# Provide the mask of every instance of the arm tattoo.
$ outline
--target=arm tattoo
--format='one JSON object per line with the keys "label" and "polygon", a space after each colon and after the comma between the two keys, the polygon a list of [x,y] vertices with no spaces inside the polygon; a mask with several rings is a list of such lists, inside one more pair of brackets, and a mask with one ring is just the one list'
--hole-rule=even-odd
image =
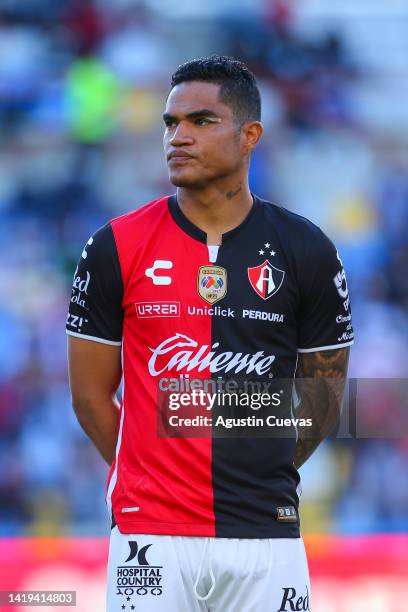
{"label": "arm tattoo", "polygon": [[295,467],[300,467],[311,455],[324,438],[328,436],[334,428],[340,415],[349,358],[349,348],[299,354],[295,380],[296,391],[300,400],[296,416],[303,419],[308,418],[312,420],[312,427],[298,427],[298,438],[295,451]]}

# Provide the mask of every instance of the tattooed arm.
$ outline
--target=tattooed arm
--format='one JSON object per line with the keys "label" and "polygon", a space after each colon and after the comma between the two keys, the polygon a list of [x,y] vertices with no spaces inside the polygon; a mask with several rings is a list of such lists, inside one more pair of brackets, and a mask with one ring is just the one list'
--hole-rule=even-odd
{"label": "tattooed arm", "polygon": [[331,433],[339,419],[347,372],[349,353],[349,348],[345,348],[318,352],[299,353],[295,381],[296,389],[300,402],[296,414],[297,418],[312,419],[312,427],[298,427],[298,438],[295,451],[295,465],[298,469],[312,454],[320,443]]}

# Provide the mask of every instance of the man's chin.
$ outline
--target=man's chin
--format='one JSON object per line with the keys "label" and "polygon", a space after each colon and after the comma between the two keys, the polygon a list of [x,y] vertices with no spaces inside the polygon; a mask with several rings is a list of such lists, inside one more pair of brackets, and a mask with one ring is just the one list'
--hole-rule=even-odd
{"label": "man's chin", "polygon": [[199,179],[196,177],[187,176],[170,174],[169,177],[170,182],[176,187],[189,188],[193,189],[202,187],[204,181]]}

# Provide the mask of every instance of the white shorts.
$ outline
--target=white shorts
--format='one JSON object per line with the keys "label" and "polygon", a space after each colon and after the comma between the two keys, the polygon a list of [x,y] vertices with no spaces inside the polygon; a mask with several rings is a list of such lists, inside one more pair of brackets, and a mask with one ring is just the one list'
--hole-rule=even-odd
{"label": "white shorts", "polygon": [[246,539],[151,535],[138,535],[121,534],[116,525],[111,532],[108,569],[107,612],[286,612],[311,610],[310,582],[303,539]]}

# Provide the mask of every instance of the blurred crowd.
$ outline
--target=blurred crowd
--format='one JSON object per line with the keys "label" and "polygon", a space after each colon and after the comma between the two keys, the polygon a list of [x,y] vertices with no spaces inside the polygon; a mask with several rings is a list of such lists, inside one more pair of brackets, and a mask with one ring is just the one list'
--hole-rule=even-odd
{"label": "blurred crowd", "polygon": [[[67,386],[65,322],[73,272],[85,241],[106,220],[172,191],[161,150],[162,126],[161,114],[172,71],[185,60],[215,52],[242,58],[257,75],[262,92],[265,135],[253,158],[250,179],[253,192],[308,217],[323,228],[336,242],[348,273],[356,336],[349,376],[359,379],[408,379],[408,108],[404,101],[408,67],[400,61],[401,53],[408,57],[405,22],[390,13],[386,26],[377,19],[328,18],[327,14],[300,15],[296,3],[285,0],[208,2],[207,12],[196,2],[117,0],[0,0],[0,428],[0,534],[106,533],[108,526],[104,498],[105,466],[75,421]],[[355,438],[343,436],[326,442],[304,468],[303,521],[306,530],[348,533],[402,531],[408,529],[408,426],[402,423],[394,436],[383,437],[382,419],[396,418],[395,393],[383,393],[380,402],[374,389],[366,401],[378,418],[377,435]]]}

